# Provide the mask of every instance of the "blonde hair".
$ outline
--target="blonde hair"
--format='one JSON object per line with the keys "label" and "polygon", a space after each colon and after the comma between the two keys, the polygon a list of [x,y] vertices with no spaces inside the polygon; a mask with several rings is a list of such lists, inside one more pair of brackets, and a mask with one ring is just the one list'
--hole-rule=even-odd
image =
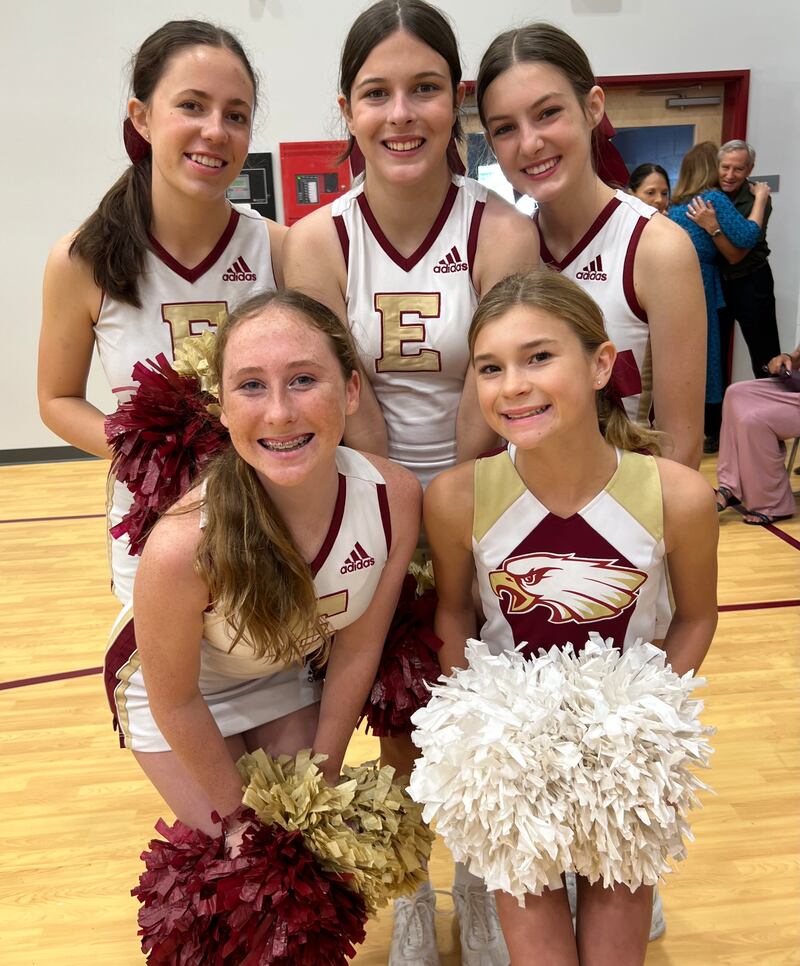
{"label": "blonde hair", "polygon": [[[207,585],[214,608],[222,614],[235,632],[231,648],[243,637],[251,645],[256,657],[278,662],[303,662],[310,641],[318,638],[322,642],[313,663],[323,664],[330,650],[331,636],[318,612],[318,600],[310,567],[298,550],[285,523],[253,469],[232,446],[212,462],[205,477],[204,507],[206,522],[196,554],[195,569]],[[286,309],[328,336],[346,381],[358,367],[358,357],[348,328],[325,306],[300,292],[285,290],[257,295],[239,306],[220,328],[215,342],[213,367],[220,382],[220,397],[224,407],[222,376],[226,351],[232,333],[246,321],[256,318],[271,308]]]}
{"label": "blonde hair", "polygon": [[[582,288],[569,279],[550,269],[541,269],[536,271],[512,275],[495,285],[480,302],[471,323],[468,338],[470,357],[474,357],[475,342],[482,329],[489,323],[498,320],[515,306],[524,306],[546,312],[568,324],[581,343],[586,354],[591,355],[605,342],[609,341],[600,307]],[[609,443],[624,450],[635,451],[646,451],[660,456],[663,434],[632,422],[619,402],[613,398],[612,379],[608,384],[596,393],[597,413],[600,432]]]}
{"label": "blonde hair", "polygon": [[716,145],[709,141],[705,141],[698,144],[689,150],[682,160],[678,178],[674,191],[672,200],[672,204],[681,204],[690,200],[697,195],[714,188],[719,188],[719,168],[717,155],[718,151]]}

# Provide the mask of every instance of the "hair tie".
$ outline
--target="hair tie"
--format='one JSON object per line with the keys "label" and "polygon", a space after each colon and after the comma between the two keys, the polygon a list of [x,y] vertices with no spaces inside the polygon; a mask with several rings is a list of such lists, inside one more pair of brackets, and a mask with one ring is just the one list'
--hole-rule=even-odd
{"label": "hair tie", "polygon": [[619,352],[615,360],[609,380],[603,390],[606,396],[611,403],[624,410],[624,398],[642,393],[641,377],[631,350]]}
{"label": "hair tie", "polygon": [[126,151],[131,161],[134,165],[138,164],[151,153],[151,145],[138,131],[129,117],[123,122],[123,140]]}
{"label": "hair tie", "polygon": [[629,179],[629,174],[627,166],[619,151],[610,140],[617,133],[605,112],[600,122],[594,129],[594,151],[596,171],[599,178],[608,185],[623,187],[627,186]]}

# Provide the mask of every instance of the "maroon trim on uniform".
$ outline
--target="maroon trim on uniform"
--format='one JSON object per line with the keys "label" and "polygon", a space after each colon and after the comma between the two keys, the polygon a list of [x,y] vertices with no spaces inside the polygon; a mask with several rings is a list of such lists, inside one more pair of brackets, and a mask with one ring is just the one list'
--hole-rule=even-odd
{"label": "maroon trim on uniform", "polygon": [[92,322],[93,327],[97,324],[101,315],[106,297],[106,293],[104,289],[101,292],[101,299],[99,308],[97,313],[97,317]]}
{"label": "maroon trim on uniform", "polygon": [[318,553],[314,559],[309,565],[313,576],[315,577],[325,562],[331,550],[339,531],[345,508],[347,486],[345,475],[338,474],[338,493],[332,517],[327,533]]}
{"label": "maroon trim on uniform", "polygon": [[377,484],[377,497],[386,543],[387,557],[391,550],[392,537],[391,518],[386,484]]}
{"label": "maroon trim on uniform", "polygon": [[104,682],[107,698],[113,717],[113,726],[115,730],[119,730],[120,747],[125,747],[125,736],[119,728],[114,692],[119,682],[117,672],[126,665],[137,648],[135,636],[134,620],[132,616],[119,632],[106,652],[103,670]]}
{"label": "maroon trim on uniform", "polygon": [[230,218],[227,225],[219,239],[211,251],[202,261],[192,268],[186,267],[176,259],[150,234],[150,241],[154,254],[170,269],[188,282],[193,283],[205,274],[217,261],[227,246],[237,226],[240,216],[239,212],[232,206]]}
{"label": "maroon trim on uniform", "polygon": [[349,238],[343,216],[339,215],[334,215],[333,220],[339,239],[345,263],[346,270],[349,264]]}
{"label": "maroon trim on uniform", "polygon": [[27,678],[13,680],[4,682],[0,682],[0,690],[12,689],[22,687],[44,683],[70,679],[98,674],[103,671],[103,667],[96,667],[55,673]]}
{"label": "maroon trim on uniform", "polygon": [[467,250],[467,261],[469,268],[470,279],[472,279],[472,272],[477,250],[479,230],[485,207],[485,202],[476,202],[472,215],[468,237]]}
{"label": "maroon trim on uniform", "polygon": [[539,229],[541,256],[543,262],[554,267],[557,271],[562,272],[589,244],[605,225],[622,202],[614,196],[597,217],[587,231],[568,254],[558,262],[550,252],[538,224],[538,208],[533,217],[537,228]]}
{"label": "maroon trim on uniform", "polygon": [[643,231],[649,220],[641,216],[635,225],[629,240],[624,262],[623,273],[623,288],[626,300],[630,309],[642,322],[647,323],[648,319],[645,311],[637,299],[634,286],[634,267],[636,251]]}
{"label": "maroon trim on uniform", "polygon": [[366,197],[364,193],[359,194],[357,199],[362,215],[375,238],[388,257],[406,272],[410,271],[428,252],[436,240],[448,218],[458,194],[458,188],[452,181],[442,206],[430,230],[416,251],[406,258],[397,251],[385,235],[370,208]]}

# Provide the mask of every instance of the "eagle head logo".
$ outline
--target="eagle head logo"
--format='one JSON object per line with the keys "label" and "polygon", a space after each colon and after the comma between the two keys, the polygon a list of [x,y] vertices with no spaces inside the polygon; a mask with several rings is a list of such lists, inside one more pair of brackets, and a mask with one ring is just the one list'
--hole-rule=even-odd
{"label": "eagle head logo", "polygon": [[590,622],[617,616],[635,602],[640,587],[647,579],[647,574],[639,570],[616,565],[616,561],[546,553],[538,553],[509,558],[500,569],[489,572],[489,581],[494,594],[501,600],[505,600],[507,613],[516,615],[531,612],[537,605],[549,608],[553,622]]}

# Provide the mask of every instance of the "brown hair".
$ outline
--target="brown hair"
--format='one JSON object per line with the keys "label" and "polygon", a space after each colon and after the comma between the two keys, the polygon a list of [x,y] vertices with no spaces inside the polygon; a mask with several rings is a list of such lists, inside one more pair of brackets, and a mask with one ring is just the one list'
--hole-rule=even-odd
{"label": "brown hair", "polygon": [[[141,308],[138,284],[145,256],[151,246],[149,233],[152,214],[151,188],[152,160],[149,154],[139,162],[130,166],[104,196],[96,209],[80,227],[70,246],[70,254],[81,258],[91,266],[95,283],[113,299]],[[238,39],[226,29],[201,21],[169,21],[147,38],[131,61],[131,94],[145,104],[149,101],[171,58],[186,48],[205,46],[227,49],[240,59],[252,83],[255,98],[258,86],[256,76]]]}
{"label": "brown hair", "polygon": [[[374,48],[380,43],[398,31],[405,31],[431,48],[447,62],[451,79],[454,102],[462,74],[458,44],[449,20],[439,9],[423,0],[380,0],[361,13],[350,28],[342,50],[340,63],[339,90],[349,104],[352,86],[359,71]],[[457,115],[452,128],[452,136],[457,142],[463,139],[463,133],[460,119]],[[349,157],[355,145],[355,139],[351,133],[342,160]]]}
{"label": "brown hair", "polygon": [[[322,642],[314,663],[324,663],[330,648],[330,636],[317,611],[317,596],[311,570],[297,549],[287,527],[259,479],[255,469],[231,447],[212,463],[205,477],[204,507],[206,522],[196,556],[195,569],[207,585],[214,608],[223,614],[235,633],[232,646],[245,637],[257,657],[280,662],[303,661],[310,639],[317,638]],[[220,383],[220,398],[224,408],[223,370],[226,350],[232,333],[244,323],[274,309],[287,310],[327,336],[346,380],[358,369],[358,356],[349,330],[330,309],[308,296],[290,289],[259,294],[238,306],[220,328],[214,346],[213,367]]]}
{"label": "brown hair", "polygon": [[[541,269],[536,271],[511,275],[494,286],[480,302],[473,318],[468,335],[469,352],[472,358],[477,336],[487,324],[500,318],[515,306],[525,306],[546,312],[568,324],[580,341],[587,355],[591,355],[605,342],[609,341],[600,307],[578,284],[551,269]],[[608,384],[596,393],[598,422],[601,433],[609,443],[624,450],[637,451],[645,450],[660,456],[663,434],[634,423],[628,417],[623,407],[611,398],[611,389]]]}
{"label": "brown hair", "polygon": [[690,149],[682,160],[679,173],[672,200],[672,204],[683,204],[702,192],[719,187],[718,147],[709,141],[699,143]]}
{"label": "brown hair", "polygon": [[[491,43],[482,57],[476,84],[476,100],[480,118],[485,130],[487,126],[483,104],[487,89],[495,79],[518,63],[545,63],[557,69],[565,76],[585,114],[588,118],[585,102],[588,95],[597,82],[589,60],[583,48],[567,33],[554,25],[544,22],[533,22],[522,27],[509,30],[497,36]],[[594,126],[592,132],[593,160],[597,169],[597,160],[599,133],[598,128]]]}

